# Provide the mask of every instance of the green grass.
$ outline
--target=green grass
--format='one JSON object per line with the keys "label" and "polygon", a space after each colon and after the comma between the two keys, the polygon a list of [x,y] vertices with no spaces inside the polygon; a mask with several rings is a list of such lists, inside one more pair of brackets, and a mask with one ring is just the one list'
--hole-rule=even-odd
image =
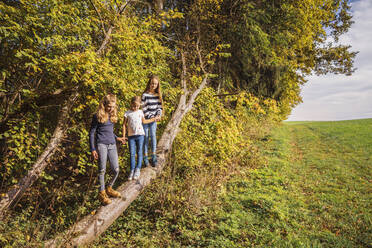
{"label": "green grass", "polygon": [[257,144],[263,159],[256,161],[265,161],[254,169],[243,167],[223,186],[216,204],[203,209],[195,216],[185,208],[179,215],[173,215],[166,209],[159,208],[157,201],[146,194],[136,201],[93,246],[115,247],[119,245],[126,247],[372,247],[372,119],[333,122],[286,122]]}
{"label": "green grass", "polygon": [[253,246],[296,247],[372,247],[372,239],[372,119],[334,122],[287,122],[281,127],[274,131],[268,143],[260,148],[268,161],[267,166],[251,171],[244,171],[243,175],[234,177],[227,185],[223,198],[223,205],[220,211],[218,224],[210,231],[210,235],[214,240],[210,239],[208,245],[212,246],[239,247]]}

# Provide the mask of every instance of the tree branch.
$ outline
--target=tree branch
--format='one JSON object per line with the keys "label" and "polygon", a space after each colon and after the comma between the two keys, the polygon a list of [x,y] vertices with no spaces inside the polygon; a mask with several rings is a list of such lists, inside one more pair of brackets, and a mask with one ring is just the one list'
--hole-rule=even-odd
{"label": "tree branch", "polygon": [[182,69],[181,76],[181,86],[182,86],[185,93],[187,93],[188,92],[186,82],[187,71],[186,67],[186,63],[185,59],[184,52],[181,52]]}
{"label": "tree branch", "polygon": [[92,5],[94,8],[97,14],[98,15],[101,22],[102,29],[105,36],[106,36],[106,31],[105,29],[103,20],[101,15],[95,5],[92,0],[89,0]]}
{"label": "tree branch", "polygon": [[200,38],[200,27],[198,22],[197,29],[198,31],[198,35],[196,45],[196,49],[198,56],[200,64],[200,66],[204,74],[207,74],[206,70],[204,66],[204,63],[202,59],[201,53],[201,49],[199,48]]}
{"label": "tree branch", "polygon": [[208,81],[208,74],[205,74],[201,84],[198,88],[198,89],[194,91],[187,103],[186,108],[187,113],[190,109],[191,110],[193,104],[196,98],[199,94],[201,91],[202,90],[203,90],[206,85]]}
{"label": "tree branch", "polygon": [[132,1],[133,0],[128,0],[126,3],[121,6],[117,15],[118,16],[120,16],[126,8]]}

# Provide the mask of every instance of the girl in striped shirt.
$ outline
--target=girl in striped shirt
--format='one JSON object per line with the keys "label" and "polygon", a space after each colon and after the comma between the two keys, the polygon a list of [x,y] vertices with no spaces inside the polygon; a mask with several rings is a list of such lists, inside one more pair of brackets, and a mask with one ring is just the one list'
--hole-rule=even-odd
{"label": "girl in striped shirt", "polygon": [[151,137],[151,147],[152,155],[151,153],[152,166],[157,166],[156,147],[156,132],[157,122],[161,120],[162,113],[163,109],[162,104],[162,97],[159,80],[158,76],[152,75],[149,80],[146,87],[141,99],[142,101],[142,107],[145,119],[147,120],[153,118],[154,118],[154,121],[143,125],[145,133],[144,148],[144,162],[145,166],[149,165],[148,155],[149,153],[149,140]]}

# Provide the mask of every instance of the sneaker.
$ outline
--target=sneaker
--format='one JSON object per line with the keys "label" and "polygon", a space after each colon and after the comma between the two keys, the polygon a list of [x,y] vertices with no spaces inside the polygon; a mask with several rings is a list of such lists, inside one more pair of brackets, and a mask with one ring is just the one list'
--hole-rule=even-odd
{"label": "sneaker", "polygon": [[132,180],[134,175],[134,170],[131,170],[129,175],[128,180]]}
{"label": "sneaker", "polygon": [[149,163],[148,156],[144,156],[143,158],[144,164],[145,167],[149,166]]}
{"label": "sneaker", "polygon": [[151,156],[152,162],[152,166],[154,166],[154,168],[157,164],[157,159],[156,154],[152,154]]}
{"label": "sneaker", "polygon": [[137,168],[135,171],[133,179],[137,180],[140,176],[140,169]]}

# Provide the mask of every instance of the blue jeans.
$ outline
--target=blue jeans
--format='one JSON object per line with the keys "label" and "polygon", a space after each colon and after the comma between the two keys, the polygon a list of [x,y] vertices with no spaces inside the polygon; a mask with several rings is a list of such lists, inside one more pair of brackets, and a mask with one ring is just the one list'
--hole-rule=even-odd
{"label": "blue jeans", "polygon": [[[130,154],[130,166],[131,170],[132,170],[136,169],[134,168],[141,169],[142,162],[143,156],[142,148],[143,146],[144,136],[142,135],[132,135],[134,136],[129,136],[128,139]],[[136,159],[135,161],[136,155],[136,150],[137,152],[137,157],[138,155],[137,168],[136,165]]]}
{"label": "blue jeans", "polygon": [[143,127],[145,132],[144,149],[144,153],[146,157],[148,154],[149,139],[151,136],[151,149],[153,154],[157,153],[156,152],[156,147],[157,143],[156,136],[156,132],[157,124],[155,120],[154,122],[147,124],[143,124]]}
{"label": "blue jeans", "polygon": [[105,188],[105,184],[104,180],[106,169],[107,157],[109,159],[113,175],[109,183],[108,182],[108,186],[112,187],[118,176],[119,172],[118,156],[117,151],[116,144],[105,144],[100,143],[96,145],[98,146],[97,147],[99,158],[99,173],[100,191],[104,190]]}

